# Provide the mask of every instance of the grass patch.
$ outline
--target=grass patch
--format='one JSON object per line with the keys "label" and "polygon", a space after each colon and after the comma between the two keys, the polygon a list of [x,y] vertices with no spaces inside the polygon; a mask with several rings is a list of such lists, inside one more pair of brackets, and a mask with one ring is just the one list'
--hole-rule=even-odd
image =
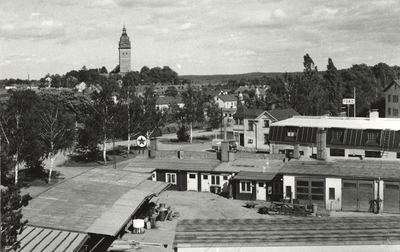
{"label": "grass patch", "polygon": [[[69,155],[67,161],[60,166],[69,167],[89,167],[104,166],[103,152],[99,152],[94,155],[85,155],[76,153]],[[135,157],[137,148],[130,148],[129,158],[127,154],[127,150],[126,146],[118,146],[113,150],[108,150],[106,154],[107,158],[107,165],[110,165],[114,163],[119,163]]]}

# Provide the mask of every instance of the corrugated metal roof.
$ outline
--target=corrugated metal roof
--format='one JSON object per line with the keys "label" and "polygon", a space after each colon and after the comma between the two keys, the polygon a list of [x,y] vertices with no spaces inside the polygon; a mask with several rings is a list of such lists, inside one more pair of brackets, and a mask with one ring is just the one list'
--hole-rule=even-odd
{"label": "corrugated metal roof", "polygon": [[72,251],[70,252],[80,251],[86,240],[88,239],[89,235],[81,233],[76,232],[64,231],[28,226],[26,226],[21,234],[19,234],[17,239],[20,241],[20,249],[17,251],[23,252],[56,251]]}
{"label": "corrugated metal roof", "polygon": [[[114,216],[118,216],[122,218],[129,218],[129,214],[118,215],[119,210],[123,212],[128,211],[124,206],[128,207],[131,215],[135,210],[145,197],[159,193],[169,186],[168,183],[148,181],[145,184],[147,188],[143,188],[141,184],[149,178],[151,174],[117,170],[115,169],[95,168],[78,176],[60,183],[35,197],[22,211],[24,218],[28,219],[30,224],[35,226],[80,232],[86,232],[90,228],[90,232],[109,234],[115,232],[115,228],[109,231],[101,229],[97,230],[92,226],[103,214],[115,212]],[[127,195],[132,195],[132,199],[128,200],[128,204],[121,203],[126,199]],[[110,222],[114,222],[113,218],[103,220]],[[121,225],[122,221],[115,221],[116,224]],[[137,196],[141,196],[140,200]]]}
{"label": "corrugated metal roof", "polygon": [[377,179],[377,178],[400,181],[400,162],[396,161],[384,161],[362,160],[353,160],[349,159],[343,160],[334,160],[330,162],[318,161],[305,161],[292,159],[289,163],[288,161],[281,170],[280,173],[285,174],[319,176],[330,176],[346,178],[356,178]]}
{"label": "corrugated metal roof", "polygon": [[174,246],[180,248],[209,248],[218,249],[218,247],[237,247],[241,248],[257,246],[265,247],[276,246],[293,246],[295,252],[295,246],[353,245],[368,244],[400,244],[400,216],[367,216],[369,217],[317,218],[271,218],[249,219],[225,219],[201,220],[197,219],[193,220],[182,219],[178,220],[174,242]]}
{"label": "corrugated metal roof", "polygon": [[361,129],[380,129],[382,130],[387,129],[396,130],[400,130],[400,118],[377,118],[374,120],[369,118],[351,117],[339,117],[299,116],[294,116],[294,117],[274,123],[271,127],[278,126],[308,127],[329,128],[338,128]]}

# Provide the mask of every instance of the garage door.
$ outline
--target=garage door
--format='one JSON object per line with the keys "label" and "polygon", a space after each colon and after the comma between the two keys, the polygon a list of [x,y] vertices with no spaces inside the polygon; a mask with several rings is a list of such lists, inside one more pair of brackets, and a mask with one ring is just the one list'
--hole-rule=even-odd
{"label": "garage door", "polygon": [[300,204],[317,204],[319,208],[320,207],[325,208],[324,185],[324,180],[322,179],[307,179],[300,178],[296,179],[296,197],[299,201]]}
{"label": "garage door", "polygon": [[400,183],[398,182],[384,182],[384,186],[383,205],[383,212],[390,213],[400,213]]}
{"label": "garage door", "polygon": [[373,181],[353,180],[343,180],[342,187],[342,210],[347,211],[369,211],[369,201],[373,199]]}

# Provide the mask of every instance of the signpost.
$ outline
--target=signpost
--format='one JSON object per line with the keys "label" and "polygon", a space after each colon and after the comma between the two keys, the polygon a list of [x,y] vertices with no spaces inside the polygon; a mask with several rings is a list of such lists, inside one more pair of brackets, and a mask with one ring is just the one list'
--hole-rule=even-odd
{"label": "signpost", "polygon": [[137,142],[138,146],[142,148],[146,146],[147,142],[146,144],[146,139],[145,137],[141,135],[141,137],[140,135],[137,139]]}
{"label": "signpost", "polygon": [[[347,115],[349,118],[349,106],[351,105],[355,105],[355,99],[353,98],[344,98],[342,102],[345,106],[346,104],[348,108],[348,112]],[[355,118],[355,115],[354,116]]]}

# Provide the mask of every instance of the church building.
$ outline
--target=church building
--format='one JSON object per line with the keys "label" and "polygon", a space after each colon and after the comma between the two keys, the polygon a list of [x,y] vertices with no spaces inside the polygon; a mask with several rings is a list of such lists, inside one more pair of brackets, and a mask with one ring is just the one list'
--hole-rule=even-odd
{"label": "church building", "polygon": [[123,75],[130,71],[131,71],[131,47],[130,40],[126,32],[125,24],[122,31],[122,34],[120,38],[119,45],[118,50],[119,48],[119,70],[118,67],[112,72],[118,72]]}

